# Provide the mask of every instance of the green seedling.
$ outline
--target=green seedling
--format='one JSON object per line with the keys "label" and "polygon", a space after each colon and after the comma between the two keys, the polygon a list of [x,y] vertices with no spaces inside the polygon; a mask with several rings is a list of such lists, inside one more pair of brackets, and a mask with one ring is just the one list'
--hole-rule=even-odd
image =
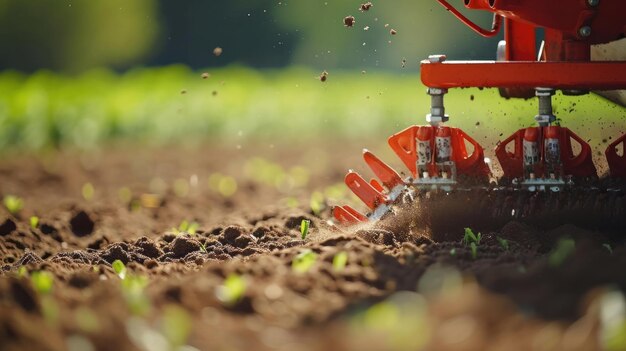
{"label": "green seedling", "polygon": [[112,267],[113,269],[120,279],[124,280],[125,279],[127,274],[127,270],[123,262],[119,260],[115,260],[112,264]]}
{"label": "green seedling", "polygon": [[292,270],[298,273],[303,273],[307,272],[312,268],[315,263],[317,259],[317,254],[310,249],[306,249],[299,254],[293,259],[292,264]]}
{"label": "green seedling", "polygon": [[90,333],[94,333],[99,331],[101,326],[99,321],[98,316],[95,312],[90,309],[86,307],[78,307],[74,312],[74,317],[76,324],[83,332]]}
{"label": "green seedling", "polygon": [[3,203],[5,207],[11,214],[16,215],[23,209],[24,205],[24,201],[20,198],[16,196],[12,195],[6,195],[3,199]]}
{"label": "green seedling", "polygon": [[471,243],[476,243],[474,244],[479,245],[482,238],[482,236],[480,232],[476,235],[471,228],[465,228],[464,233],[464,237],[463,241],[467,246]]}
{"label": "green seedling", "polygon": [[17,274],[18,278],[23,278],[28,277],[28,271],[26,267],[24,266],[20,266],[18,269]]}
{"label": "green seedling", "polygon": [[191,235],[195,235],[196,234],[199,227],[199,223],[195,222],[190,222],[186,220],[184,220],[179,224],[178,228],[173,228],[173,231],[178,234],[187,233]]}
{"label": "green seedling", "polygon": [[471,242],[470,245],[470,247],[472,258],[473,259],[475,260],[477,257],[477,253],[478,247],[476,243],[475,242]]}
{"label": "green seedling", "polygon": [[231,274],[226,278],[221,286],[219,286],[216,292],[217,298],[224,304],[228,306],[233,306],[237,304],[244,296],[247,288],[246,282],[244,278],[236,274]]}
{"label": "green seedling", "polygon": [[566,238],[568,239],[560,239],[557,244],[556,248],[552,251],[549,257],[549,264],[552,266],[559,266],[574,252],[575,248],[575,241],[572,239]]}
{"label": "green seedling", "polygon": [[160,325],[161,333],[168,341],[171,350],[180,350],[186,344],[193,327],[193,322],[191,317],[188,312],[184,309],[175,305],[167,305],[164,310]]}
{"label": "green seedling", "polygon": [[29,220],[30,226],[33,230],[37,229],[39,225],[39,221],[40,221],[38,217],[36,216],[31,216]]}
{"label": "green seedling", "polygon": [[333,259],[333,269],[336,271],[342,271],[346,267],[348,260],[348,253],[344,251],[343,251],[336,254]]}
{"label": "green seedling", "polygon": [[500,245],[504,250],[508,251],[509,249],[509,244],[508,240],[505,239],[500,237],[497,237],[497,240]]}
{"label": "green seedling", "polygon": [[88,201],[90,201],[94,198],[95,190],[94,186],[89,182],[87,182],[82,186],[81,193],[84,199]]}
{"label": "green seedling", "polygon": [[613,250],[610,244],[606,243],[605,242],[602,246],[611,254],[613,254]]}
{"label": "green seedling", "polygon": [[208,252],[206,248],[206,244],[202,243],[200,243],[200,250],[201,252],[206,253]]}
{"label": "green seedling", "polygon": [[308,234],[310,225],[310,220],[306,220],[304,218],[301,222],[300,230],[301,232],[301,236],[302,240],[305,240]]}
{"label": "green seedling", "polygon": [[127,274],[125,278],[121,282],[122,291],[128,306],[133,314],[138,315],[145,315],[150,309],[150,300],[145,294],[145,289],[148,283],[148,279],[146,276],[142,276],[131,274]]}
{"label": "green seedling", "polygon": [[36,271],[31,274],[31,282],[34,289],[40,294],[48,294],[52,291],[54,280],[54,276],[50,273],[46,271]]}
{"label": "green seedling", "polygon": [[312,213],[316,215],[317,216],[320,214],[324,207],[324,203],[325,199],[323,193],[322,193],[318,191],[314,191],[312,195],[310,201],[310,206]]}
{"label": "green seedling", "polygon": [[449,252],[451,256],[456,256],[456,248],[452,248]]}

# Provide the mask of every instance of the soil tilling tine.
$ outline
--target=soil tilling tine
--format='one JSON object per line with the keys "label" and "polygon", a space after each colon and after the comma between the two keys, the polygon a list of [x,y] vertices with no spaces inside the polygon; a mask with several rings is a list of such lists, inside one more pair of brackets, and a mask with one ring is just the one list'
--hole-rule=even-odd
{"label": "soil tilling tine", "polygon": [[[368,181],[356,172],[350,170],[344,182],[368,207],[368,215],[362,214],[348,206],[336,206],[332,212],[337,222],[351,224],[381,219],[400,207],[419,199],[436,199],[440,193],[444,196],[476,190],[489,194],[491,207],[480,210],[518,217],[534,213],[539,208],[544,210],[552,204],[580,204],[581,190],[595,207],[586,212],[606,217],[610,211],[593,199],[625,195],[623,181],[626,176],[626,135],[619,136],[605,151],[611,177],[609,183],[599,179],[592,158],[592,149],[586,141],[573,131],[561,125],[552,108],[552,99],[558,89],[566,96],[613,90],[626,89],[626,62],[623,57],[607,57],[605,61],[591,61],[591,46],[598,44],[612,45],[626,53],[626,40],[621,40],[626,34],[626,1],[620,0],[524,0],[463,0],[465,8],[489,11],[495,16],[491,30],[481,28],[463,15],[445,0],[437,0],[441,5],[478,34],[489,37],[495,35],[504,27],[504,39],[497,45],[497,61],[448,61],[445,55],[432,55],[421,62],[421,78],[431,98],[430,112],[426,117],[427,125],[411,126],[389,138],[389,145],[411,174],[405,177],[367,150],[363,153],[365,161],[378,178]],[[502,96],[508,98],[536,98],[538,109],[535,126],[521,129],[497,144],[494,151],[504,175],[496,181],[482,146],[462,130],[446,125],[450,117],[445,113],[444,98],[449,89],[466,87],[498,88]],[[543,29],[544,36],[537,52],[537,29]],[[626,98],[611,98],[624,107]]]}

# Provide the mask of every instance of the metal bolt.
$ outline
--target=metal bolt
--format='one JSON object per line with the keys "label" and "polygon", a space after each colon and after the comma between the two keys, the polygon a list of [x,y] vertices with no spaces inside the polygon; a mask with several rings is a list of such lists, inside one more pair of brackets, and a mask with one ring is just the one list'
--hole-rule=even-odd
{"label": "metal bolt", "polygon": [[591,34],[592,30],[590,26],[584,26],[580,28],[579,31],[580,36],[585,37],[589,37]]}
{"label": "metal bolt", "polygon": [[446,59],[446,55],[430,55],[428,58],[428,60],[432,63],[441,63],[445,61]]}
{"label": "metal bolt", "polygon": [[601,0],[589,0],[587,1],[589,5],[589,6],[594,7],[598,5],[600,1]]}

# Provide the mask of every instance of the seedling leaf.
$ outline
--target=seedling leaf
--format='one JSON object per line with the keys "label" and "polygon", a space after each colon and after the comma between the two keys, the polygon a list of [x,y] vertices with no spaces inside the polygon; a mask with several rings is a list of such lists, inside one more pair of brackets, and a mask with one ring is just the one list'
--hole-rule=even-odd
{"label": "seedling leaf", "polygon": [[503,249],[507,251],[509,250],[509,244],[508,240],[505,239],[500,237],[497,237],[498,242]]}
{"label": "seedling leaf", "polygon": [[240,276],[236,274],[230,274],[224,281],[222,285],[218,287],[216,294],[218,299],[223,303],[228,306],[233,306],[241,300],[245,294],[247,287],[245,279]]}
{"label": "seedling leaf", "polygon": [[191,318],[186,310],[175,305],[168,305],[164,310],[163,316],[161,322],[161,327],[162,333],[166,338],[172,350],[178,350],[187,343],[187,340],[193,327],[193,323]]}
{"label": "seedling leaf", "polygon": [[148,283],[148,278],[144,276],[135,275],[128,273],[125,278],[121,280],[121,287],[128,306],[133,314],[138,315],[144,315],[150,310],[150,301],[144,292],[145,288]]}
{"label": "seedling leaf", "polygon": [[552,266],[559,266],[574,252],[575,248],[575,241],[570,238],[565,239],[560,239],[558,242],[556,248],[552,252],[549,257],[549,264]]}
{"label": "seedling leaf", "polygon": [[317,254],[312,251],[313,250],[308,249],[303,251],[294,258],[292,262],[292,270],[298,273],[304,273],[310,270],[315,263],[317,259]]}
{"label": "seedling leaf", "polygon": [[610,244],[606,243],[605,242],[602,246],[607,249],[607,251],[611,254],[613,254],[613,250]]}
{"label": "seedling leaf", "polygon": [[303,219],[301,222],[301,227],[300,225],[301,232],[301,236],[302,240],[305,240],[308,234],[310,225],[310,220]]}
{"label": "seedling leaf", "polygon": [[28,271],[26,267],[25,266],[21,266],[18,268],[17,275],[19,278],[23,278],[28,276]]}
{"label": "seedling leaf", "polygon": [[47,294],[51,292],[53,287],[54,280],[54,276],[50,273],[46,271],[36,271],[31,274],[31,282],[34,289],[40,294]]}
{"label": "seedling leaf", "polygon": [[470,247],[472,258],[473,259],[475,260],[477,257],[477,248],[478,248],[476,243],[475,242],[471,242],[470,245]]}
{"label": "seedling leaf", "polygon": [[15,215],[19,213],[23,208],[24,207],[24,203],[22,199],[16,196],[12,195],[6,195],[3,199],[3,203],[6,208],[11,214]]}
{"label": "seedling leaf", "polygon": [[463,240],[464,244],[469,245],[470,243],[474,243],[477,245],[479,245],[482,238],[482,237],[481,233],[475,234],[471,228],[465,228],[464,231],[464,236]]}
{"label": "seedling leaf", "polygon": [[456,256],[456,248],[452,248],[450,251],[450,255],[452,256]]}
{"label": "seedling leaf", "polygon": [[333,269],[336,271],[342,271],[345,267],[347,264],[348,259],[348,255],[347,252],[343,251],[336,254],[333,259]]}
{"label": "seedling leaf", "polygon": [[37,229],[39,225],[39,218],[36,216],[31,216],[29,220],[30,226],[33,230]]}
{"label": "seedling leaf", "polygon": [[115,272],[119,277],[120,279],[124,280],[126,277],[127,270],[123,262],[119,260],[115,260],[112,264],[112,267]]}
{"label": "seedling leaf", "polygon": [[90,182],[86,182],[82,187],[81,191],[82,195],[85,200],[90,201],[93,199],[95,193],[95,189],[93,185]]}

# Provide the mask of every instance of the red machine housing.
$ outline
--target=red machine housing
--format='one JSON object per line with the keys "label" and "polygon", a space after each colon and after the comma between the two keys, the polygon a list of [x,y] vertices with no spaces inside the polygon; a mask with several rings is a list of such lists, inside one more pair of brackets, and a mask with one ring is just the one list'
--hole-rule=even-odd
{"label": "red machine housing", "polygon": [[[537,87],[547,87],[574,94],[585,93],[591,90],[607,90],[626,89],[626,61],[591,61],[590,45],[612,42],[624,38],[626,33],[626,0],[463,0],[465,8],[489,11],[495,16],[490,30],[482,28],[471,21],[445,0],[436,0],[465,24],[482,36],[489,37],[496,35],[504,24],[504,40],[498,47],[498,61],[462,61],[424,60],[421,64],[421,80],[427,87],[445,89],[459,87],[499,87],[502,96],[528,98],[533,96]],[[590,146],[566,128],[560,140],[564,152],[571,153],[571,139],[577,140],[583,151],[577,158],[568,153],[563,157],[565,175],[589,175],[593,165],[587,152]],[[496,152],[507,176],[520,176],[523,167],[520,142],[525,130],[520,130],[500,144]],[[617,141],[606,152],[611,176],[626,177],[626,157],[618,155],[615,149],[621,143]],[[544,39],[540,51],[536,52],[536,31],[539,27],[544,30]],[[504,146],[515,141],[515,152],[505,152]],[[623,142],[625,137],[619,139]]]}
{"label": "red machine housing", "polygon": [[[488,61],[436,62],[422,61],[421,68],[422,81],[426,86],[440,88],[467,87],[487,87],[512,88],[510,97],[532,97],[534,87],[549,87],[558,89],[599,90],[626,89],[626,62],[621,61],[603,62],[592,62],[590,55],[591,45],[611,42],[626,37],[626,0],[463,0],[467,8],[490,11],[495,15],[491,31],[482,29],[462,14],[445,0],[436,0],[463,22],[479,34],[487,37],[496,35],[504,21],[505,50],[499,62]],[[536,28],[544,28],[545,37],[541,52],[536,53]]]}

